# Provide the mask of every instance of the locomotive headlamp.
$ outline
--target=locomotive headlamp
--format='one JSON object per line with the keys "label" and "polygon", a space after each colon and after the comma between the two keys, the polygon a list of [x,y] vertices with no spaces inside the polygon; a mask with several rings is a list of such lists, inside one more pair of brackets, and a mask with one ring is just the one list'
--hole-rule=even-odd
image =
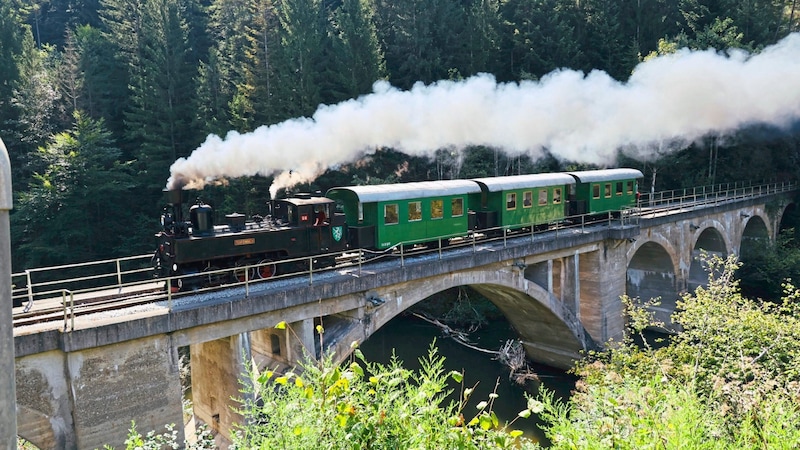
{"label": "locomotive headlamp", "polygon": [[177,264],[173,264],[172,268],[173,272],[177,272],[178,270],[178,266]]}

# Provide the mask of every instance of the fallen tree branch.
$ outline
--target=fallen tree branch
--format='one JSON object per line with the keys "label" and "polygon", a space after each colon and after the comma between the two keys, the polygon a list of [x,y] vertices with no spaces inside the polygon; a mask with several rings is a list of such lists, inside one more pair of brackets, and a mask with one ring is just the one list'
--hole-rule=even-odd
{"label": "fallen tree branch", "polygon": [[452,338],[458,343],[473,350],[488,354],[494,355],[494,358],[506,366],[510,369],[509,378],[518,384],[523,385],[529,380],[539,380],[538,375],[528,366],[524,348],[519,340],[509,340],[497,351],[481,348],[468,341],[468,333],[454,329],[434,318],[431,318],[419,313],[411,313],[416,317],[440,328],[445,335]]}

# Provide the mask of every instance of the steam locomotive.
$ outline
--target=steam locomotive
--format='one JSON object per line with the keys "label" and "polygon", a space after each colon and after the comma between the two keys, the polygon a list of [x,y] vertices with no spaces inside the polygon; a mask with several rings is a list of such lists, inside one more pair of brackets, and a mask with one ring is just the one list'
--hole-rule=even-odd
{"label": "steam locomotive", "polygon": [[636,169],[613,169],[470,179],[342,187],[331,188],[323,197],[304,194],[268,201],[266,215],[254,215],[249,218],[237,213],[227,214],[223,224],[216,224],[216,216],[211,206],[199,201],[188,209],[188,221],[184,217],[183,190],[168,191],[168,203],[161,216],[161,231],[156,234],[157,246],[153,258],[155,277],[210,273],[208,277],[194,277],[200,284],[222,284],[222,275],[211,275],[222,269],[232,269],[234,281],[270,278],[280,271],[293,269],[280,261],[311,256],[316,267],[335,265],[334,255],[356,248],[383,250],[399,245],[439,242],[497,228],[512,230],[562,221],[577,215],[604,215],[635,205],[638,182],[644,175]]}

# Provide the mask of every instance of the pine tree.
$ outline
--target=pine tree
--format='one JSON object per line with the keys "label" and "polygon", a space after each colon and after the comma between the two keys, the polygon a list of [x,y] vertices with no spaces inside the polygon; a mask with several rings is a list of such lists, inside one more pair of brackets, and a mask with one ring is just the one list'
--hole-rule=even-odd
{"label": "pine tree", "polygon": [[[130,235],[127,229],[132,219],[126,208],[113,208],[132,192],[134,184],[130,171],[118,161],[121,152],[112,143],[109,132],[104,128],[103,122],[90,119],[75,111],[73,128],[68,131],[54,135],[47,145],[39,149],[36,156],[43,170],[35,176],[30,190],[20,194],[11,220],[13,241],[15,242],[14,263],[17,269],[100,259],[117,256],[122,236]],[[111,207],[115,213],[108,214]]]}
{"label": "pine tree", "polygon": [[582,57],[574,28],[569,22],[573,12],[571,7],[561,0],[513,0],[504,4],[504,16],[508,25],[507,35],[511,44],[506,44],[509,55],[506,61],[516,79],[536,79],[558,68],[578,68]]}
{"label": "pine tree", "polygon": [[386,74],[382,51],[379,44],[374,19],[374,6],[372,0],[344,0],[341,6],[334,12],[334,30],[337,39],[333,42],[339,47],[341,72],[338,80],[342,98],[353,98],[370,92],[375,81],[385,78]]}
{"label": "pine tree", "polygon": [[322,100],[320,85],[320,74],[325,72],[324,48],[327,43],[327,13],[319,0],[280,0],[277,9],[281,27],[281,39],[278,77],[282,90],[278,95],[280,100],[279,111],[287,117],[306,116],[314,112]]}
{"label": "pine tree", "polygon": [[191,115],[192,73],[196,69],[187,62],[187,28],[183,18],[181,6],[177,0],[146,0],[141,3],[129,0],[108,0],[105,21],[110,33],[114,36],[119,36],[120,56],[128,68],[129,80],[129,103],[125,113],[126,140],[137,155],[144,186],[151,195],[158,195],[168,176],[171,163],[180,156],[185,156],[193,149],[188,126]]}

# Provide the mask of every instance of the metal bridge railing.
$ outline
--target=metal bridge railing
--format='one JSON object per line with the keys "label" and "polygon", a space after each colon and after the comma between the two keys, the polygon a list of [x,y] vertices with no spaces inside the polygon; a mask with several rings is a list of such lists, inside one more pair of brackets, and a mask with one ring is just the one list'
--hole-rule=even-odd
{"label": "metal bridge railing", "polygon": [[[23,312],[28,312],[36,299],[60,299],[66,328],[74,329],[75,313],[85,308],[79,303],[88,298],[106,298],[128,291],[161,289],[162,295],[151,296],[149,302],[166,299],[168,308],[172,310],[174,298],[189,294],[234,286],[243,286],[247,297],[255,283],[291,277],[304,277],[312,285],[318,275],[332,267],[322,267],[319,263],[327,258],[337,262],[335,270],[356,270],[350,275],[361,276],[363,263],[398,260],[403,267],[409,257],[434,253],[436,258],[443,259],[445,250],[461,247],[470,247],[473,253],[479,251],[479,246],[501,242],[504,248],[510,245],[510,239],[526,238],[533,242],[539,239],[558,239],[564,235],[586,233],[588,227],[624,227],[637,225],[640,219],[655,215],[795,190],[798,186],[790,181],[764,184],[735,183],[667,191],[642,195],[636,206],[609,213],[599,221],[596,216],[583,215],[566,218],[548,225],[520,224],[483,230],[463,236],[451,236],[438,239],[434,245],[417,241],[403,242],[383,251],[356,249],[344,254],[333,253],[223,269],[216,269],[166,278],[153,279],[149,254],[92,262],[31,269],[12,275],[12,294],[15,304],[27,303]],[[277,263],[278,275],[267,279],[259,279],[260,268]],[[176,292],[176,286],[184,286],[183,290]]]}

